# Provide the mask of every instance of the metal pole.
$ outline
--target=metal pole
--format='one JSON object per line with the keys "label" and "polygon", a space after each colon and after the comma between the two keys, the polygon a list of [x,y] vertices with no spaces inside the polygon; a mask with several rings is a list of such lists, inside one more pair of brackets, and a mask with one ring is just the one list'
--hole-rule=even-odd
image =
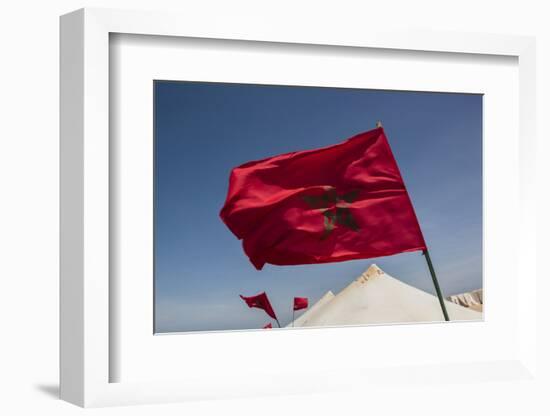
{"label": "metal pole", "polygon": [[[433,283],[435,287],[438,298],[445,320],[446,321],[450,321],[445,305],[444,301],[438,281],[435,272],[428,250],[422,250],[425,257],[429,268]],[[382,128],[382,123],[379,119],[376,123],[376,128]]]}
{"label": "metal pole", "polygon": [[280,324],[277,318],[275,318],[275,319],[277,323],[279,328],[281,328]]}
{"label": "metal pole", "polygon": [[444,301],[438,281],[435,272],[428,250],[427,249],[422,252],[426,259],[436,291],[439,301],[445,320],[446,321],[450,320],[446,309]]}

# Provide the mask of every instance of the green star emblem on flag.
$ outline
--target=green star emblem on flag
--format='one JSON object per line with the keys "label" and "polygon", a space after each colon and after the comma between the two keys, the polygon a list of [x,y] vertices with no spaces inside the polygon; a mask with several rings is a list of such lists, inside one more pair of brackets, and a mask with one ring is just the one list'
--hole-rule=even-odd
{"label": "green star emblem on flag", "polygon": [[336,226],[342,226],[357,232],[359,227],[348,206],[358,198],[359,190],[353,190],[340,195],[334,187],[327,187],[322,195],[315,195],[317,196],[307,195],[303,196],[303,200],[312,208],[320,211],[324,218],[324,231],[321,240],[328,238]]}

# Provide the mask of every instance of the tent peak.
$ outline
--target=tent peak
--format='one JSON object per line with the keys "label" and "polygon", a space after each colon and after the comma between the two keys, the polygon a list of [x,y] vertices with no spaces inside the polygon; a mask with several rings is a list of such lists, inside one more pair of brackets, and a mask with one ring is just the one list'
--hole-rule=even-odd
{"label": "tent peak", "polygon": [[368,268],[368,269],[363,272],[356,280],[356,282],[360,283],[364,283],[369,280],[381,275],[385,273],[384,271],[375,264],[371,264]]}

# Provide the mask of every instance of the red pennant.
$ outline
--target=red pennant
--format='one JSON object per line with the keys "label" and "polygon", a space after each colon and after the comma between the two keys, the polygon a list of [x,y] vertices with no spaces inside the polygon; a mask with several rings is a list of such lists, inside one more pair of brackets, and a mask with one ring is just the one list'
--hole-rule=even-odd
{"label": "red pennant", "polygon": [[294,300],[294,305],[293,307],[294,311],[295,311],[308,308],[308,298],[295,297]]}
{"label": "red pennant", "polygon": [[263,292],[255,296],[247,297],[240,295],[240,296],[246,303],[250,308],[256,308],[263,309],[272,319],[277,319],[274,311],[265,292]]}

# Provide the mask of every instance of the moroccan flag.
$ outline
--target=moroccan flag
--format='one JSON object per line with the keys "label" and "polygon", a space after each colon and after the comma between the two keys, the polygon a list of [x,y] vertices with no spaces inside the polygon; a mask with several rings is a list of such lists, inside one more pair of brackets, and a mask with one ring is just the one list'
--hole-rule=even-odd
{"label": "moroccan flag", "polygon": [[294,303],[293,310],[295,311],[303,309],[306,309],[308,306],[308,298],[304,298],[296,297],[294,299]]}
{"label": "moroccan flag", "polygon": [[410,199],[383,129],[379,128],[359,134],[341,143],[318,149],[294,152],[247,163],[231,170],[228,194],[220,215],[227,226],[243,243],[244,250],[258,271],[267,263],[278,265],[288,265],[335,262],[384,256],[427,249]]}
{"label": "moroccan flag", "polygon": [[273,309],[265,292],[263,292],[255,296],[247,297],[240,295],[240,296],[246,303],[250,308],[257,308],[262,309],[272,318],[277,320],[275,313]]}
{"label": "moroccan flag", "polygon": [[264,324],[263,329],[272,329],[272,325],[273,324],[269,323],[265,325]]}

